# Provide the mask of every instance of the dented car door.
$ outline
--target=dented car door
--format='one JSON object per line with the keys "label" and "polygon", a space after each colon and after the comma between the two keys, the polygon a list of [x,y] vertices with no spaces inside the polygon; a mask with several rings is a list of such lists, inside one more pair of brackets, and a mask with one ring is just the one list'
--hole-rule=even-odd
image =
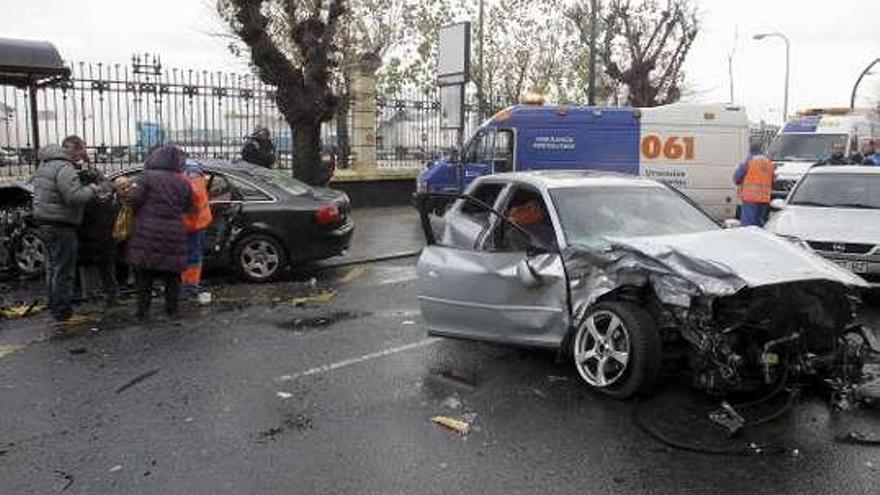
{"label": "dented car door", "polygon": [[[429,245],[423,249],[418,266],[420,284],[419,299],[422,313],[426,320],[429,334],[523,345],[553,348],[558,346],[564,337],[569,325],[566,278],[561,256],[553,249],[538,249],[525,243],[505,242],[503,238],[506,231],[509,239],[515,229],[498,218],[486,224],[483,234],[470,246],[463,242],[448,243],[450,228],[444,238],[434,243],[433,236],[426,233]],[[454,208],[446,222],[455,221],[456,212],[460,212],[462,208]],[[497,229],[502,229],[493,243]]]}

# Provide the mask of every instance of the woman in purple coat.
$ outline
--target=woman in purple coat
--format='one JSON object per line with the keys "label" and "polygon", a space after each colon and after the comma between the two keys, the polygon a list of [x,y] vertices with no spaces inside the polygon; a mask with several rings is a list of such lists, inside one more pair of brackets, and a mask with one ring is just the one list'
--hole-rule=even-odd
{"label": "woman in purple coat", "polygon": [[182,217],[189,210],[191,202],[191,188],[181,174],[185,160],[184,152],[173,146],[164,146],[153,151],[146,159],[144,172],[132,185],[129,195],[135,213],[133,230],[127,245],[127,261],[135,270],[138,297],[136,317],[146,318],[149,308],[153,283],[158,278],[165,282],[165,311],[170,316],[177,316],[180,291],[180,272],[185,268],[187,261],[187,239]]}

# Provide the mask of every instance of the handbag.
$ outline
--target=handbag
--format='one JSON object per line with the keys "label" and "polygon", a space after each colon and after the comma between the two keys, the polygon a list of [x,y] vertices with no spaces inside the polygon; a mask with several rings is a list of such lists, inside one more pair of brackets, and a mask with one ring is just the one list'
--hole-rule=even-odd
{"label": "handbag", "polygon": [[123,203],[118,212],[113,224],[112,237],[115,241],[120,242],[128,240],[132,233],[134,218],[133,210],[130,204]]}

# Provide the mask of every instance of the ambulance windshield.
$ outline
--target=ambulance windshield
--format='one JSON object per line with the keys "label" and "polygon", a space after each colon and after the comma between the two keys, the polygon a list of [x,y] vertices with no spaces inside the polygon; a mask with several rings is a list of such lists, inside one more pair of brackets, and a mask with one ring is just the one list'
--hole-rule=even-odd
{"label": "ambulance windshield", "polygon": [[832,145],[837,144],[845,148],[847,141],[847,136],[843,134],[780,134],[773,141],[769,150],[770,159],[774,161],[798,161],[817,162],[830,156]]}

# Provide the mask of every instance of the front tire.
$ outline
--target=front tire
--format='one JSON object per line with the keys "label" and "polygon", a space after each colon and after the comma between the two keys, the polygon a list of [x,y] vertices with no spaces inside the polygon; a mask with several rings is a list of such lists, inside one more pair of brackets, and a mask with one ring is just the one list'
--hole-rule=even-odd
{"label": "front tire", "polygon": [[660,337],[652,317],[643,309],[635,304],[623,302],[601,302],[591,307],[579,324],[571,345],[572,356],[579,375],[591,387],[605,394],[622,399],[650,392],[659,376],[662,349]]}
{"label": "front tire", "polygon": [[251,282],[264,282],[271,281],[279,275],[287,263],[287,256],[279,241],[270,236],[259,234],[252,234],[238,242],[234,251],[234,261],[236,270],[240,277]]}

